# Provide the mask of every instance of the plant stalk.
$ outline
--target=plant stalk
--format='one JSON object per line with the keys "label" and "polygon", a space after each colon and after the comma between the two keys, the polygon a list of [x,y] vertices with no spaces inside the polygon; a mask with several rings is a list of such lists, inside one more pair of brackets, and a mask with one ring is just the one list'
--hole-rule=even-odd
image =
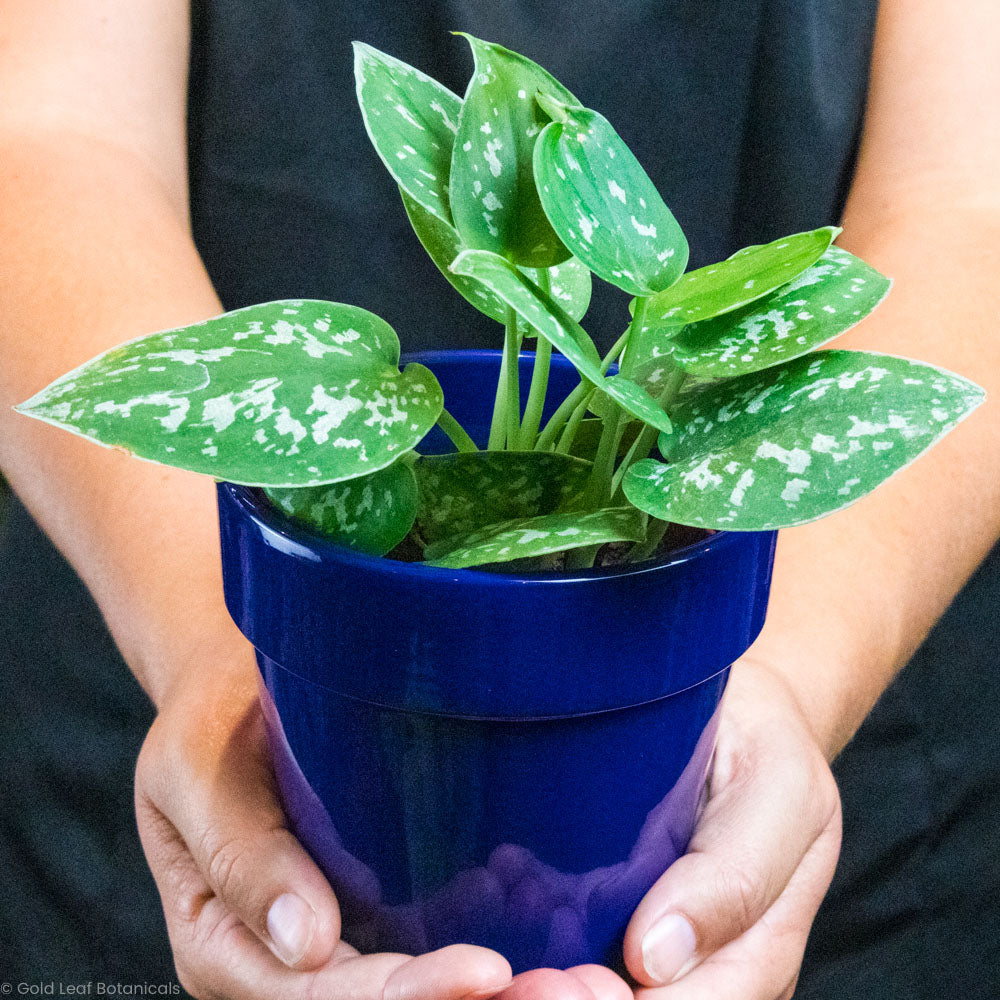
{"label": "plant stalk", "polygon": [[[612,478],[611,501],[616,498],[621,488],[621,483],[628,468],[636,462],[647,457],[659,433],[655,427],[645,425],[629,449]],[[686,376],[680,368],[674,368],[669,374],[657,400],[664,409],[673,401],[682,386]]]}
{"label": "plant stalk", "polygon": [[[588,483],[584,493],[584,510],[594,510],[603,506],[610,500],[615,462],[618,452],[618,447],[624,428],[624,413],[620,406],[615,405],[611,416],[604,420],[601,436]],[[631,336],[636,331],[641,329],[647,299],[638,296],[633,317],[624,336],[626,354]]]}
{"label": "plant stalk", "polygon": [[669,526],[670,522],[660,520],[650,516],[646,537],[644,541],[636,543],[630,551],[627,558],[628,562],[640,562],[651,557],[659,545]]}
{"label": "plant stalk", "polygon": [[506,349],[502,356],[493,409],[487,447],[488,451],[502,450],[506,431],[506,419],[505,402],[507,383],[507,354]]}
{"label": "plant stalk", "polygon": [[437,424],[455,446],[458,452],[474,452],[479,450],[471,437],[450,412],[444,409],[438,419]]}
{"label": "plant stalk", "polygon": [[[582,380],[560,405],[546,424],[539,437],[534,450],[545,451],[551,450],[556,438],[583,398],[594,389],[594,385]],[[618,358],[625,346],[631,327],[631,323],[629,328],[620,336],[602,361],[601,372],[606,373],[611,364]]]}
{"label": "plant stalk", "polygon": [[554,450],[558,453],[568,454],[573,445],[580,425],[585,416],[596,388],[584,397],[575,409],[566,424]]}
{"label": "plant stalk", "polygon": [[[536,443],[547,391],[552,353],[552,345],[545,337],[537,336],[536,342],[535,356],[531,382],[519,439],[518,446],[521,450],[531,450]],[[539,278],[538,286],[547,296],[552,289],[548,269],[539,269],[537,273]]]}
{"label": "plant stalk", "polygon": [[504,363],[506,382],[504,400],[507,450],[517,450],[520,438],[520,393],[519,370],[519,340],[517,332],[517,317],[514,309],[508,306],[505,330]]}

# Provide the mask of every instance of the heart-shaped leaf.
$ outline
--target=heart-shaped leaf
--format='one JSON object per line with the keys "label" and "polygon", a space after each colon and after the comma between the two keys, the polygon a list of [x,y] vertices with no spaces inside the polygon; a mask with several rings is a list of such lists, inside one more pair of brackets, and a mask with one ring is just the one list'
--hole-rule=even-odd
{"label": "heart-shaped leaf", "polygon": [[683,324],[699,322],[748,305],[789,282],[821,258],[841,230],[836,227],[824,227],[791,235],[764,245],[757,245],[741,249],[725,260],[688,272],[676,284],[652,297],[647,302],[644,315],[644,325],[655,330],[658,326],[676,327]]}
{"label": "heart-shaped leaf", "polygon": [[353,478],[382,469],[413,448],[436,422],[444,404],[440,387],[430,371],[417,363],[398,370],[399,344],[394,330],[378,316],[355,306],[312,300],[287,300],[246,307],[188,327],[155,333],[114,348],[60,378],[16,409],[105,445],[123,448],[139,457],[242,484],[268,486],[309,486]]}
{"label": "heart-shaped leaf", "polygon": [[830,247],[821,258],[792,281],[758,301],[739,310],[683,327],[664,347],[670,358],[686,372],[705,378],[731,377],[757,371],[806,354],[839,336],[865,318],[885,297],[891,286],[891,281],[860,259],[837,247]]}
{"label": "heart-shaped leaf", "polygon": [[553,299],[531,283],[509,262],[487,251],[469,250],[459,255],[450,268],[456,273],[468,275],[481,281],[564,355],[568,358],[581,375],[613,399],[633,416],[665,432],[670,430],[670,420],[664,410],[639,386],[620,375],[604,377],[596,348],[586,332]]}
{"label": "heart-shaped leaf", "polygon": [[435,80],[411,66],[364,43],[354,42],[357,95],[366,129],[379,156],[400,187],[429,212],[446,223],[451,223],[448,192],[452,149],[462,102],[460,98]]}
{"label": "heart-shaped leaf", "polygon": [[552,226],[564,244],[598,276],[632,294],[645,296],[672,286],[684,272],[688,258],[688,245],[682,230],[636,158],[604,117],[592,110],[571,106],[542,94],[536,100],[555,119],[543,129],[534,149],[534,176],[541,203]]}
{"label": "heart-shaped leaf", "polygon": [[645,516],[633,507],[626,506],[583,513],[558,513],[504,522],[470,534],[448,538],[427,547],[425,554],[430,565],[451,568],[460,568],[526,558],[611,542],[640,541],[644,536]]}
{"label": "heart-shaped leaf", "polygon": [[825,351],[753,374],[709,385],[674,409],[677,431],[659,444],[670,465],[647,459],[633,465],[623,479],[625,494],[632,503],[658,518],[694,526],[744,530],[768,530],[812,521],[852,504],[916,458],[981,403],[985,393],[965,378],[920,362],[867,352]]}
{"label": "heart-shaped leaf", "polygon": [[[450,270],[450,264],[466,248],[456,230],[430,213],[401,190],[403,202],[416,235],[435,264],[457,291],[477,309],[498,322],[506,323],[507,306],[479,281],[459,275]],[[580,319],[586,313],[591,297],[591,272],[579,261],[571,257],[564,262],[548,269],[551,294],[574,319]],[[519,332],[523,336],[535,336],[534,330],[519,320]],[[527,269],[527,275],[535,284],[539,284],[541,272],[536,269]]]}
{"label": "heart-shaped leaf", "polygon": [[411,465],[405,461],[396,461],[392,465],[371,474],[342,482],[313,487],[279,488],[265,488],[264,492],[282,511],[322,536],[358,551],[376,555],[385,555],[404,539],[413,525],[417,509],[418,496],[416,480]]}
{"label": "heart-shaped leaf", "polygon": [[415,467],[420,496],[417,520],[421,535],[426,542],[433,543],[445,537],[467,534],[504,521],[527,518],[556,511],[562,503],[579,493],[586,483],[591,467],[590,463],[567,455],[539,452],[493,452],[461,453],[421,457]]}
{"label": "heart-shaped leaf", "polygon": [[548,120],[533,99],[539,90],[570,104],[577,103],[573,95],[547,72],[526,57],[465,34],[472,48],[475,66],[462,106],[451,162],[450,199],[455,225],[468,247],[493,251],[525,267],[548,267],[567,259],[571,255],[552,229],[537,197],[531,159],[536,138]]}

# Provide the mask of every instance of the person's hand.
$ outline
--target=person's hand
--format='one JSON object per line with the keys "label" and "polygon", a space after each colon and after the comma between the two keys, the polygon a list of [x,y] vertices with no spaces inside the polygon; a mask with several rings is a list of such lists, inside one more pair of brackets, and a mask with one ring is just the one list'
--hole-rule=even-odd
{"label": "person's hand", "polygon": [[137,764],[135,795],[139,833],[161,897],[180,982],[194,997],[233,1000],[382,1000],[456,1000],[465,996],[488,997],[511,984],[511,968],[504,958],[484,948],[460,944],[415,958],[400,954],[362,955],[340,939],[340,915],[331,886],[288,829],[276,795],[256,685],[256,669],[247,651],[240,651],[228,665],[205,661],[197,671],[187,670],[162,700]]}
{"label": "person's hand", "polygon": [[627,967],[640,985],[636,995],[639,1000],[780,1000],[793,995],[810,927],[831,880],[840,849],[841,817],[839,797],[829,766],[786,681],[762,663],[745,660],[734,666],[720,720],[717,750],[709,780],[709,796],[688,849],[655,884],[634,913],[624,941]]}

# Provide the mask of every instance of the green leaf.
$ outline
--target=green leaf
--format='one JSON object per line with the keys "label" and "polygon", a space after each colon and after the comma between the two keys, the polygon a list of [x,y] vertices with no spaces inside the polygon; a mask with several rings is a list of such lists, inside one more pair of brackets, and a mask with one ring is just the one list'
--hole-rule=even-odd
{"label": "green leaf", "polygon": [[983,391],[965,378],[920,362],[874,353],[830,350],[803,357],[762,372],[711,384],[674,410],[677,432],[659,444],[670,465],[647,459],[630,468],[623,480],[626,497],[636,506],[661,519],[695,526],[742,530],[767,530],[809,522],[848,506],[914,460],[983,401]]}
{"label": "green leaf", "polygon": [[533,98],[539,90],[574,105],[575,97],[539,65],[523,56],[466,34],[474,56],[474,72],[463,102],[451,161],[450,200],[456,227],[468,247],[490,250],[526,267],[547,267],[567,259],[571,255],[552,229],[537,197],[531,159],[536,138],[548,120]]}
{"label": "green leaf", "polygon": [[761,370],[806,354],[846,332],[867,316],[886,297],[892,282],[860,259],[837,247],[830,247],[819,260],[792,281],[753,304],[737,311],[686,326],[664,346],[672,361],[689,373],[705,378],[731,377]]}
{"label": "green leaf", "polygon": [[[451,284],[467,301],[481,312],[503,324],[506,320],[507,306],[479,281],[456,274],[449,269],[450,264],[466,248],[456,230],[451,226],[437,218],[408,196],[405,191],[401,191],[403,202],[416,235],[435,264]],[[591,272],[572,256],[566,261],[548,269],[552,295],[574,319],[581,319],[589,306],[591,294]],[[538,285],[541,271],[529,268],[526,273],[531,281]],[[526,336],[534,336],[534,330],[519,321],[519,332]]]}
{"label": "green leaf", "polygon": [[579,493],[585,486],[591,467],[589,462],[559,454],[538,452],[500,452],[494,451],[420,457],[415,468],[421,498],[417,519],[421,535],[426,542],[432,543],[446,537],[473,532],[502,521],[527,518],[556,511],[562,503]]}
{"label": "green leaf", "polygon": [[639,541],[644,537],[645,517],[636,508],[626,506],[583,513],[558,513],[500,523],[470,534],[447,538],[430,546],[424,551],[430,565],[451,568],[460,568],[532,557],[610,542]]}
{"label": "green leaf", "polygon": [[634,155],[603,116],[592,110],[571,107],[540,95],[537,102],[557,119],[545,127],[534,149],[534,176],[542,206],[552,226],[564,244],[598,276],[632,294],[645,296],[669,287],[680,278],[688,261],[688,245],[682,230]]}
{"label": "green leaf", "polygon": [[399,372],[399,342],[393,329],[379,317],[359,307],[315,300],[285,300],[242,308],[191,326],[151,334],[112,349],[62,377],[16,409],[107,446],[123,448],[141,458],[243,484],[269,486],[310,486],[358,477],[386,467],[417,444],[436,421],[444,405],[441,390],[431,371],[414,363]]}
{"label": "green leaf", "polygon": [[450,268],[456,273],[471,276],[481,281],[565,356],[569,359],[583,377],[599,388],[635,417],[663,431],[670,431],[670,421],[664,410],[645,391],[621,375],[604,377],[596,348],[586,332],[553,299],[531,283],[509,262],[487,251],[469,250],[459,255]]}
{"label": "green leaf", "polygon": [[679,325],[698,322],[735,310],[759,299],[792,280],[821,258],[841,230],[836,227],[823,227],[815,230],[790,235],[764,245],[751,246],[740,250],[725,260],[687,273],[676,284],[652,297],[647,302],[644,317],[645,326],[654,329],[661,326],[675,328]]}
{"label": "green leaf", "polygon": [[383,556],[405,538],[414,523],[418,500],[417,484],[411,465],[405,461],[398,461],[372,474],[342,482],[313,487],[265,488],[264,492],[282,511],[322,536],[358,551]]}
{"label": "green leaf", "polygon": [[411,66],[363,43],[354,42],[355,72],[358,99],[367,132],[379,156],[400,187],[429,212],[446,223],[452,223],[448,197],[452,149],[462,102],[460,98],[435,80]]}

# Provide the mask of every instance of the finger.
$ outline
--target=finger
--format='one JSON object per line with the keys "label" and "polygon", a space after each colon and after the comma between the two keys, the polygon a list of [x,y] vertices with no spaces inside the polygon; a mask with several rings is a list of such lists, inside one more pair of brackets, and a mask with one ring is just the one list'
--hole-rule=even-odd
{"label": "finger", "polygon": [[520,974],[514,978],[512,984],[499,995],[497,1000],[595,1000],[595,996],[591,989],[581,979],[569,973],[551,969],[538,969]]}
{"label": "finger", "polygon": [[617,975],[609,969],[603,966],[590,964],[578,966],[568,969],[567,973],[577,979],[587,987],[597,1000],[632,1000],[633,994],[628,985]]}
{"label": "finger", "polygon": [[468,995],[491,996],[512,982],[507,960],[485,949],[460,944],[416,959],[400,954],[360,955],[351,946],[339,941],[330,958],[319,970],[297,971],[282,964],[249,929],[229,911],[222,900],[214,895],[171,823],[147,804],[140,816],[144,847],[149,844],[153,867],[164,908],[181,986],[195,997],[224,997],[236,1000],[316,1000],[380,1000],[384,996],[408,1000],[455,1000]]}
{"label": "finger", "polygon": [[509,987],[512,981],[510,962],[498,954],[485,948],[468,945],[454,945],[412,959],[395,969],[388,978],[382,994],[383,1000],[457,1000],[463,997],[491,997]]}
{"label": "finger", "polygon": [[210,891],[290,968],[315,969],[330,957],[340,935],[340,917],[335,895],[322,873],[285,825],[285,817],[276,796],[259,706],[255,698],[243,708],[240,717],[222,729],[222,743],[206,753],[207,763],[196,759],[161,767],[163,754],[156,754],[154,739],[146,762],[141,754],[135,787],[173,824]]}
{"label": "finger", "polygon": [[765,743],[747,748],[745,743],[717,766],[713,778],[713,792],[688,850],[655,884],[635,912],[625,938],[625,955],[628,968],[639,982],[648,986],[670,983],[754,925],[782,893],[811,844],[815,841],[835,811],[838,798],[831,774],[818,752],[811,756],[806,742],[793,735],[786,739],[771,733]]}
{"label": "finger", "polygon": [[794,992],[812,921],[831,880],[839,849],[839,814],[824,831],[806,854],[782,895],[753,927],[709,957],[689,973],[669,986],[638,989],[635,1000],[790,1000]]}

